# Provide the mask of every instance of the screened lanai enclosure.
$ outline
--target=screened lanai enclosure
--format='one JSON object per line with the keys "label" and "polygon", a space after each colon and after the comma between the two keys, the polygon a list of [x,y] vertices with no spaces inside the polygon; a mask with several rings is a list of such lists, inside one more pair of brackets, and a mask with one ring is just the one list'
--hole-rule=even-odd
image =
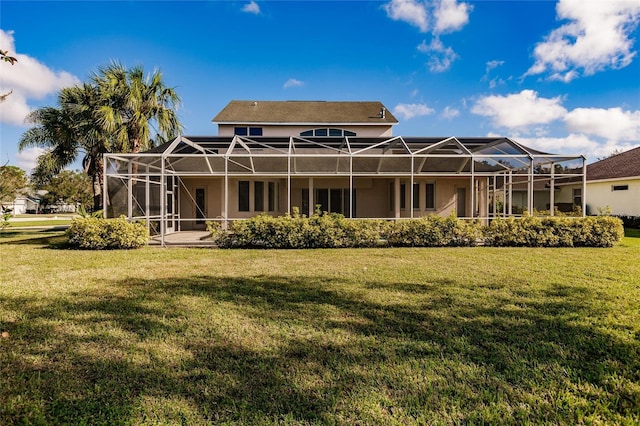
{"label": "screened lanai enclosure", "polygon": [[[457,138],[405,137],[373,138],[351,137],[193,137],[181,136],[170,142],[146,152],[131,154],[106,154],[104,164],[104,212],[107,217],[125,216],[129,219],[145,221],[152,235],[163,235],[179,231],[205,229],[206,221],[217,221],[226,227],[230,221],[242,220],[263,213],[278,216],[288,214],[311,215],[318,211],[342,214],[346,217],[397,220],[435,214],[488,221],[496,217],[518,216],[525,212],[546,211],[552,216],[559,202],[574,204],[585,212],[585,160],[583,156],[554,155],[533,150],[507,138]],[[582,189],[569,200],[560,200],[556,197],[563,182],[582,182]]]}

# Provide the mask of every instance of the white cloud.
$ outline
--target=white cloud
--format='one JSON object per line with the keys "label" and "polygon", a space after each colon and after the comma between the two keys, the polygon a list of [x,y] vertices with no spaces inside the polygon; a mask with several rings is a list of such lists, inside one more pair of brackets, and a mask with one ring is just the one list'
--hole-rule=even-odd
{"label": "white cloud", "polygon": [[504,64],[504,61],[500,60],[491,60],[486,63],[486,69],[485,74],[487,74],[494,69]]}
{"label": "white cloud", "polygon": [[459,110],[456,109],[449,106],[446,106],[440,115],[443,118],[447,119],[451,119],[456,117],[460,114]]}
{"label": "white cloud", "polygon": [[260,7],[256,2],[252,0],[251,2],[245,5],[242,9],[243,12],[251,13],[257,15],[261,13]]}
{"label": "white cloud", "polygon": [[435,34],[450,32],[459,30],[469,22],[469,13],[472,9],[472,6],[466,3],[457,3],[456,0],[441,0],[437,5],[434,13],[435,19],[434,32]]}
{"label": "white cloud", "polygon": [[458,56],[451,47],[445,47],[439,38],[440,34],[459,30],[469,22],[469,16],[472,6],[466,3],[459,3],[455,0],[392,0],[382,6],[387,13],[388,17],[394,20],[405,22],[418,28],[421,32],[426,33],[431,29],[432,40],[428,45],[425,40],[418,46],[418,50],[429,55],[428,67],[433,72],[442,72],[448,70],[453,62]]}
{"label": "white cloud", "polygon": [[393,111],[394,115],[400,116],[406,120],[419,116],[425,116],[434,113],[434,109],[430,108],[425,104],[404,104],[400,103],[394,107]]}
{"label": "white cloud", "polygon": [[383,6],[389,18],[398,21],[402,21],[419,28],[421,32],[427,32],[429,25],[426,3],[414,0],[392,0]]}
{"label": "white cloud", "polygon": [[13,90],[12,94],[6,98],[5,102],[0,103],[0,122],[22,125],[26,114],[30,111],[29,100],[42,98],[56,92],[61,88],[78,84],[80,80],[68,72],[52,70],[34,58],[24,54],[15,53],[15,43],[13,32],[6,32],[0,29],[0,44],[3,50],[8,50],[10,55],[16,57],[17,61],[14,65],[2,64],[2,73],[0,73],[0,90],[4,93]]}
{"label": "white cloud", "polygon": [[286,89],[294,87],[300,87],[304,85],[304,82],[296,79],[294,78],[290,78],[284,83],[283,88]]}
{"label": "white cloud", "polygon": [[491,60],[486,63],[486,67],[484,76],[482,77],[481,81],[489,81],[489,88],[493,89],[497,86],[505,83],[505,81],[499,77],[495,77],[490,79],[490,73],[495,69],[503,65],[505,61],[499,60]]}
{"label": "white cloud", "polygon": [[588,162],[592,162],[600,158],[605,157],[616,151],[625,151],[638,146],[638,144],[609,140],[602,142],[592,139],[588,135],[572,133],[564,137],[548,137],[528,138],[516,137],[515,140],[529,147],[545,152],[561,154],[584,154],[587,158]]}
{"label": "white cloud", "polygon": [[579,132],[599,136],[606,139],[624,141],[640,141],[640,111],[624,111],[618,107],[616,108],[603,109],[595,108],[577,108],[568,113],[564,118],[566,124],[568,129],[573,132]]}
{"label": "white cloud", "polygon": [[449,69],[451,65],[458,57],[451,47],[447,47],[437,38],[433,38],[428,45],[425,40],[417,47],[418,51],[431,55],[427,64],[431,72],[443,72]]}
{"label": "white cloud", "polygon": [[557,97],[548,99],[539,97],[537,92],[530,90],[524,90],[519,93],[502,96],[495,95],[483,97],[476,102],[471,110],[472,113],[483,116],[490,117],[496,126],[517,129],[526,130],[529,126],[537,124],[546,124],[563,117],[567,112],[565,108],[561,105],[562,97]]}
{"label": "white cloud", "polygon": [[32,148],[27,148],[15,154],[17,166],[21,168],[30,174],[32,170],[36,167],[38,157],[45,152],[45,148],[35,147],[30,147]]}
{"label": "white cloud", "polygon": [[631,63],[636,54],[632,49],[634,41],[631,36],[638,24],[640,17],[640,3],[636,0],[595,0],[591,1],[577,0],[560,0],[556,7],[557,18],[569,22],[552,31],[544,40],[536,45],[534,52],[535,62],[524,76],[548,73],[550,79],[568,82],[576,78],[581,74],[590,75],[608,68],[617,69],[625,67]]}

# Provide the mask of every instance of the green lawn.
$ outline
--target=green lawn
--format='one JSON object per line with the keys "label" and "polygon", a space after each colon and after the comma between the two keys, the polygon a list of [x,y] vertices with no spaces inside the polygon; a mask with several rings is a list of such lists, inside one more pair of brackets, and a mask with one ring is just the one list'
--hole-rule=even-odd
{"label": "green lawn", "polygon": [[612,249],[509,249],[503,248],[355,249],[284,251],[143,248],[136,251],[89,252],[66,250],[60,233],[5,231],[0,234],[0,329],[9,335],[0,339],[0,424],[455,424],[639,424],[640,416],[640,235],[630,235]]}

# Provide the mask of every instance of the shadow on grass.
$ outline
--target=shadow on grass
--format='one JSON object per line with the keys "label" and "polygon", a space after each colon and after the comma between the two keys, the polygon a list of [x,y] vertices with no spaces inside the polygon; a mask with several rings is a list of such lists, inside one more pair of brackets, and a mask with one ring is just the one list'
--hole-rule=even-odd
{"label": "shadow on grass", "polygon": [[30,229],[12,230],[9,228],[0,232],[0,245],[10,244],[13,245],[26,245],[43,246],[43,248],[60,249],[68,248],[67,239],[64,233],[65,228]]}
{"label": "shadow on grass", "polygon": [[[0,304],[11,319],[2,325],[13,337],[1,342],[0,418],[12,423],[86,423],[90,424],[239,422],[244,423],[477,423],[583,423],[590,419],[615,423],[640,418],[640,339],[626,340],[597,326],[584,325],[584,318],[605,316],[587,287],[558,286],[544,292],[488,293],[477,299],[451,281],[394,285],[372,281],[363,286],[312,276],[300,278],[265,276],[248,278],[195,276],[160,280],[132,279],[105,284],[105,292],[77,293],[56,299],[6,298]],[[399,296],[388,296],[391,289]]]}

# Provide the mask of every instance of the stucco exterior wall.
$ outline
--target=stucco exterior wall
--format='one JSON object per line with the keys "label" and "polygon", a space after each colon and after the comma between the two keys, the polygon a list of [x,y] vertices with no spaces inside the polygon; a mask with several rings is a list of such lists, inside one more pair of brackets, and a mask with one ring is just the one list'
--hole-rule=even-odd
{"label": "stucco exterior wall", "polygon": [[267,137],[280,136],[299,136],[301,132],[318,128],[337,128],[351,131],[356,133],[358,137],[389,137],[393,136],[391,125],[366,125],[360,126],[346,125],[311,124],[305,125],[272,125],[255,123],[250,125],[242,124],[238,125],[234,124],[218,124],[218,136],[233,136],[235,126],[260,127],[263,129],[263,136]]}
{"label": "stucco exterior wall", "polygon": [[[628,216],[640,216],[640,177],[633,179],[627,179],[604,181],[597,181],[587,182],[587,196],[586,201],[591,214],[596,214],[607,207],[611,208],[611,213],[615,215]],[[613,190],[613,186],[624,186],[628,186],[628,190]]]}

